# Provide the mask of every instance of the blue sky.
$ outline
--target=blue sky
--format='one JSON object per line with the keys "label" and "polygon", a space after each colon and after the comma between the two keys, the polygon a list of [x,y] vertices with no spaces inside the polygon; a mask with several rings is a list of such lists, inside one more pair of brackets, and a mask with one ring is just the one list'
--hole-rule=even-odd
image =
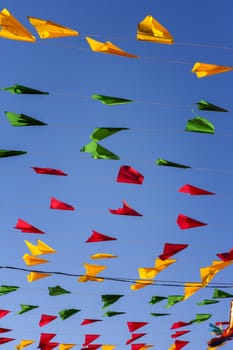
{"label": "blue sky", "polygon": [[[1,159],[1,266],[27,267],[22,259],[27,250],[24,240],[28,240],[34,244],[40,239],[55,248],[57,253],[46,257],[50,263],[36,266],[36,270],[66,272],[76,274],[84,274],[83,262],[94,263],[89,257],[93,253],[104,252],[119,255],[117,259],[96,262],[109,267],[102,273],[105,277],[138,279],[137,267],[153,266],[155,258],[162,253],[164,243],[187,243],[189,247],[175,256],[177,262],[157,276],[160,281],[200,281],[199,269],[212,263],[218,253],[229,251],[232,247],[231,233],[233,192],[232,187],[233,164],[231,158],[233,142],[232,101],[232,72],[199,79],[190,71],[196,61],[232,66],[232,3],[224,0],[218,5],[206,0],[188,1],[123,1],[111,2],[103,0],[37,1],[22,0],[17,2],[4,0],[1,8],[6,8],[38,38],[35,44],[1,39],[1,87],[11,86],[16,83],[50,92],[48,96],[24,95],[12,95],[4,91],[0,92],[1,120],[1,148],[25,150],[27,155]],[[12,332],[2,335],[16,338],[14,342],[2,345],[2,349],[11,349],[23,339],[34,339],[36,343],[27,348],[36,349],[41,332],[58,334],[54,341],[77,344],[75,348],[81,348],[86,333],[97,333],[102,335],[95,343],[112,344],[118,349],[128,349],[125,343],[130,337],[126,321],[144,321],[150,323],[139,331],[148,334],[139,340],[162,350],[168,349],[173,342],[170,327],[176,321],[190,321],[198,313],[211,313],[213,318],[203,323],[190,326],[191,332],[181,338],[188,341],[187,350],[206,349],[210,337],[209,322],[228,321],[230,299],[223,299],[217,305],[197,306],[198,301],[212,298],[213,288],[204,288],[189,299],[168,309],[164,308],[166,301],[153,306],[148,303],[153,295],[183,294],[183,287],[153,285],[138,291],[130,291],[130,283],[114,281],[79,283],[75,277],[54,276],[28,284],[25,272],[1,269],[1,285],[19,285],[19,291],[2,297],[0,308],[12,310],[10,314],[1,320],[1,327],[11,328]],[[95,160],[79,150],[89,141],[89,136],[96,127],[121,127],[130,128],[101,141],[103,146],[120,156],[120,160]],[[175,38],[175,45],[165,45],[136,41],[137,24],[149,14],[165,25]],[[79,31],[80,37],[40,40],[26,16],[50,20]],[[139,55],[138,59],[95,53],[89,49],[85,35],[100,41],[109,40],[127,52]],[[215,135],[184,132],[187,120],[193,117],[192,109],[215,124]],[[4,116],[4,111],[26,114],[48,123],[47,127],[12,127]],[[142,186],[116,183],[116,176],[121,165],[131,165],[146,177]],[[64,308],[79,308],[81,312],[65,321],[58,319],[41,329],[38,325],[41,313],[55,315]],[[109,318],[103,317],[101,294],[124,294],[122,298],[108,309],[127,312],[125,315]],[[209,224],[204,227],[181,231],[175,222],[179,212]],[[127,105],[107,106],[90,98],[94,93],[132,99],[133,103]],[[216,196],[193,197],[177,192],[185,182],[215,192]],[[47,232],[44,236],[25,234],[13,229],[19,217]],[[107,209],[121,207],[123,198],[144,217],[113,216]],[[194,102],[204,99],[229,110],[230,113],[198,112]],[[117,238],[114,242],[86,244],[85,240],[91,235],[92,229]],[[31,166],[57,168],[69,173],[67,177],[36,175]],[[50,197],[55,197],[74,206],[75,212],[49,210]],[[193,167],[187,170],[155,166],[155,161],[160,157]],[[218,284],[231,283],[232,266],[219,273],[212,282]],[[48,295],[48,287],[58,285],[70,291],[69,295],[53,297]],[[18,316],[19,304],[39,305],[38,309]],[[102,318],[103,322],[80,327],[83,318]],[[169,316],[157,318],[150,316],[151,312],[169,312]],[[233,346],[230,342],[223,347],[228,350]],[[231,293],[233,288],[220,288]]]}

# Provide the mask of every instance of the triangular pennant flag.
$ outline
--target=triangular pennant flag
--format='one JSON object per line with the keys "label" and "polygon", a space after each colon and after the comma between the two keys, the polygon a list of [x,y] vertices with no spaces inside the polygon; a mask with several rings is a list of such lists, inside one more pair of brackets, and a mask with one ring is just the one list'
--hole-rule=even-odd
{"label": "triangular pennant flag", "polygon": [[173,334],[171,336],[172,338],[176,338],[181,336],[190,332],[190,330],[184,330],[182,331],[177,331]]}
{"label": "triangular pennant flag", "polygon": [[5,7],[0,13],[0,29],[1,27],[0,33],[0,37],[8,39],[15,40],[30,42],[35,42],[35,37],[17,20]]}
{"label": "triangular pennant flag", "polygon": [[171,295],[169,296],[168,297],[168,301],[166,306],[165,304],[165,308],[168,308],[174,305],[179,302],[183,301],[184,300],[184,296],[182,295]]}
{"label": "triangular pennant flag", "polygon": [[205,314],[196,314],[196,318],[195,319],[190,322],[192,323],[200,323],[205,321],[212,317],[212,315],[207,313]]}
{"label": "triangular pennant flag", "polygon": [[96,275],[106,269],[108,267],[104,266],[84,263],[83,265],[86,271],[85,275],[80,277],[78,280],[79,282],[83,282],[92,281],[101,282],[104,280],[103,278],[95,277]]}
{"label": "triangular pennant flag", "polygon": [[102,102],[103,104],[107,105],[111,105],[126,104],[134,101],[132,100],[131,100],[123,98],[109,96],[97,94],[93,94],[92,97],[94,100],[98,100]]}
{"label": "triangular pennant flag", "polygon": [[33,245],[33,244],[26,240],[23,241],[26,243],[26,244],[32,255],[36,255],[49,254],[56,253],[56,251],[51,247],[46,244],[42,241],[41,240],[37,240],[37,246]]}
{"label": "triangular pennant flag", "polygon": [[38,258],[34,256],[28,254],[24,254],[23,259],[26,265],[28,266],[32,266],[40,264],[48,263],[50,261],[45,259],[39,258]]}
{"label": "triangular pennant flag", "polygon": [[165,166],[174,167],[187,169],[192,167],[185,165],[177,163],[172,162],[164,159],[159,158],[156,160],[156,164],[160,166]]}
{"label": "triangular pennant flag", "polygon": [[48,287],[49,291],[49,295],[52,296],[56,296],[64,294],[71,294],[71,292],[66,290],[58,285],[59,286],[52,287]]}
{"label": "triangular pennant flag", "polygon": [[225,262],[233,260],[233,248],[228,252],[224,253],[220,253],[216,254],[221,260]]}
{"label": "triangular pennant flag", "polygon": [[17,346],[16,344],[16,349],[19,350],[21,350],[30,345],[36,342],[33,340],[21,340],[19,344]]}
{"label": "triangular pennant flag", "polygon": [[12,126],[43,126],[47,125],[47,124],[37,119],[31,117],[24,114],[19,114],[11,112],[7,112],[6,110],[5,114],[7,117],[9,121]]}
{"label": "triangular pennant flag", "polygon": [[100,128],[95,128],[93,132],[90,136],[90,139],[96,143],[103,139],[104,139],[119,132],[123,130],[130,130],[127,128],[123,128],[105,127],[98,127]]}
{"label": "triangular pennant flag", "polygon": [[5,333],[11,331],[12,331],[12,329],[4,328],[0,328],[0,333]]}
{"label": "triangular pennant flag", "polygon": [[150,313],[151,316],[157,317],[171,315],[168,313]]}
{"label": "triangular pennant flag", "polygon": [[188,247],[188,244],[181,244],[165,243],[164,245],[163,254],[159,255],[159,257],[161,260],[165,260],[169,258],[182,250]]}
{"label": "triangular pennant flag", "polygon": [[61,344],[60,342],[59,346],[59,350],[69,350],[73,348],[73,347],[77,345],[75,344]]}
{"label": "triangular pennant flag", "polygon": [[132,290],[139,290],[143,288],[152,284],[153,284],[153,281],[151,280],[146,280],[140,279],[142,280],[137,280],[136,279],[135,284],[131,285],[130,288]]}
{"label": "triangular pennant flag", "polygon": [[140,279],[154,279],[158,272],[154,269],[156,268],[150,267],[140,267],[142,268],[138,268],[138,271]]}
{"label": "triangular pennant flag", "polygon": [[50,209],[63,210],[70,210],[72,211],[76,209],[72,206],[57,199],[53,197],[51,197],[50,205]]}
{"label": "triangular pennant flag", "polygon": [[214,304],[215,303],[219,303],[219,301],[215,300],[208,299],[204,299],[203,301],[197,303],[197,305],[201,306],[206,305]]}
{"label": "triangular pennant flag", "polygon": [[5,295],[12,292],[16,291],[16,290],[20,288],[17,286],[13,286],[1,285],[0,288],[0,296]]}
{"label": "triangular pennant flag", "polygon": [[33,167],[31,168],[38,174],[54,175],[63,176],[68,176],[67,174],[62,171],[58,169],[49,168]]}
{"label": "triangular pennant flag", "polygon": [[116,346],[114,345],[102,345],[102,346],[101,350],[111,350],[115,349]]}
{"label": "triangular pennant flag", "polygon": [[83,346],[87,346],[88,345],[95,340],[101,336],[98,334],[86,334],[85,337],[85,343],[84,341]]}
{"label": "triangular pennant flag", "polygon": [[61,319],[64,320],[79,312],[81,310],[77,309],[65,309],[63,310],[62,310],[58,312],[60,316]]}
{"label": "triangular pennant flag", "polygon": [[[186,345],[190,342],[189,341],[185,341],[177,340],[175,342],[169,350],[171,349],[174,350],[180,350]],[[173,346],[174,345],[174,348]]]}
{"label": "triangular pennant flag", "polygon": [[145,345],[145,343],[139,343],[135,344],[131,344],[131,350],[142,350]]}
{"label": "triangular pennant flag", "polygon": [[27,276],[27,279],[29,283],[35,281],[39,279],[45,278],[53,275],[49,273],[45,273],[35,272],[31,271]]}
{"label": "triangular pennant flag", "polygon": [[99,259],[106,259],[117,258],[118,256],[112,254],[104,253],[97,253],[90,256],[90,258],[94,260]]}
{"label": "triangular pennant flag", "polygon": [[161,272],[162,271],[172,264],[176,262],[176,260],[174,259],[170,259],[162,260],[158,258],[156,259],[155,260],[155,269],[157,273]]}
{"label": "triangular pennant flag", "polygon": [[209,64],[200,62],[196,62],[193,67],[192,70],[193,74],[194,72],[198,78],[201,78],[212,75],[227,72],[233,70],[233,68],[232,67],[216,65],[214,64]]}
{"label": "triangular pennant flag", "polygon": [[4,344],[11,341],[16,340],[14,338],[0,337],[0,345],[3,344]]}
{"label": "triangular pennant flag", "polygon": [[127,312],[121,312],[111,311],[107,311],[103,316],[111,317],[124,314]]}
{"label": "triangular pennant flag", "polygon": [[184,300],[188,299],[190,297],[200,289],[203,288],[203,284],[198,282],[187,282],[186,284],[185,282],[184,298]]}
{"label": "triangular pennant flag", "polygon": [[10,313],[10,310],[6,310],[0,309],[0,319],[6,316],[6,315]]}
{"label": "triangular pennant flag", "polygon": [[215,128],[213,124],[208,120],[205,118],[198,116],[194,117],[196,118],[191,119],[190,118],[186,124],[185,131],[190,132],[196,132],[203,133],[214,134],[215,130]]}
{"label": "triangular pennant flag", "polygon": [[137,171],[137,170],[130,166],[124,165],[126,166],[121,166],[118,173],[116,181],[119,182],[123,183],[138,184],[142,184],[144,179],[144,176]]}
{"label": "triangular pennant flag", "polygon": [[134,216],[143,216],[143,215],[139,213],[129,206],[127,202],[124,199],[123,202],[123,207],[115,210],[113,209],[109,209],[110,213],[117,215],[121,215]]}
{"label": "triangular pennant flag", "polygon": [[138,329],[147,325],[149,323],[147,322],[127,322],[127,325],[130,332],[132,332]]}
{"label": "triangular pennant flag", "polygon": [[185,215],[181,214],[179,214],[177,218],[177,223],[181,230],[182,229],[187,229],[203,226],[209,225],[208,224],[197,220],[189,217]]}
{"label": "triangular pennant flag", "polygon": [[37,32],[40,38],[41,39],[58,38],[63,37],[74,36],[78,36],[79,34],[78,32],[74,30],[51,21],[28,16],[28,18],[29,22],[33,25]]}
{"label": "triangular pennant flag", "polygon": [[228,112],[228,110],[222,108],[208,102],[209,101],[204,100],[200,100],[200,101],[196,103],[198,107],[199,110],[213,111],[220,112]]}
{"label": "triangular pennant flag", "polygon": [[44,232],[34,226],[19,218],[17,222],[15,227],[13,228],[21,230],[21,232],[28,233],[33,233],[44,234]]}
{"label": "triangular pennant flag", "polygon": [[161,296],[152,296],[150,301],[148,302],[151,304],[155,304],[163,300],[167,299],[167,297]]}
{"label": "triangular pennant flag", "polygon": [[169,328],[171,329],[175,329],[183,327],[185,327],[191,324],[191,322],[187,322],[180,321],[173,323],[173,325]]}
{"label": "triangular pennant flag", "polygon": [[152,42],[166,44],[172,44],[174,43],[174,39],[167,29],[150,15],[148,15],[138,24],[137,35],[137,40],[140,40]]}
{"label": "triangular pennant flag", "polygon": [[121,295],[109,294],[104,294],[106,295],[101,295],[102,302],[105,304],[102,306],[102,310],[103,309],[111,305],[117,301],[122,297],[125,295]]}
{"label": "triangular pennant flag", "polygon": [[127,340],[125,344],[127,345],[140,338],[145,335],[146,335],[146,333],[142,333],[138,334],[134,333],[130,336],[132,337],[128,340]]}
{"label": "triangular pennant flag", "polygon": [[32,310],[39,307],[39,306],[32,305],[20,304],[21,310],[18,312],[16,313],[19,314],[19,315]]}
{"label": "triangular pennant flag", "polygon": [[109,41],[103,42],[97,41],[89,37],[85,37],[85,38],[89,45],[92,51],[97,52],[108,54],[118,55],[127,57],[132,58],[138,58],[138,56],[133,54],[128,53],[124,51]]}
{"label": "triangular pennant flag", "polygon": [[193,186],[189,184],[185,184],[185,185],[181,187],[178,191],[180,192],[187,193],[191,195],[215,195],[215,193],[213,192],[208,191],[200,188],[198,187]]}
{"label": "triangular pennant flag", "polygon": [[0,149],[0,157],[2,158],[7,157],[11,157],[25,154],[27,153],[26,151],[16,150],[10,150]]}
{"label": "triangular pennant flag", "polygon": [[46,348],[45,347],[50,341],[51,340],[57,335],[53,333],[42,333],[41,332],[40,337],[38,348],[42,349]]}
{"label": "triangular pennant flag", "polygon": [[42,314],[39,322],[39,326],[42,327],[46,325],[56,319],[57,319],[58,316],[57,316]]}
{"label": "triangular pennant flag", "polygon": [[82,325],[86,325],[101,321],[103,320],[97,319],[84,319],[81,324]]}
{"label": "triangular pennant flag", "polygon": [[46,92],[32,88],[18,84],[14,84],[14,85],[9,87],[3,88],[1,88],[1,90],[11,92],[9,93],[16,94],[37,94],[42,95],[40,94],[47,95],[50,93]]}
{"label": "triangular pennant flag", "polygon": [[107,241],[115,240],[118,238],[111,237],[98,232],[94,230],[92,230],[92,235],[85,241],[86,243]]}
{"label": "triangular pennant flag", "polygon": [[216,289],[215,287],[212,298],[233,298],[233,294],[228,293],[222,290]]}
{"label": "triangular pennant flag", "polygon": [[84,146],[80,151],[81,152],[91,153],[93,159],[104,159],[113,160],[117,160],[121,159],[117,155],[105,148],[94,141],[91,141],[91,142]]}

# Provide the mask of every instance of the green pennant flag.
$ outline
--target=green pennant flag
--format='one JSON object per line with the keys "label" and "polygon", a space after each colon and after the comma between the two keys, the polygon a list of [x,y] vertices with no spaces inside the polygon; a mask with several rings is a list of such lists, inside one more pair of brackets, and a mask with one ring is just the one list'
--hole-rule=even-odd
{"label": "green pennant flag", "polygon": [[18,312],[16,313],[19,314],[19,315],[32,310],[39,307],[40,306],[28,305],[24,304],[20,304],[21,310]]}
{"label": "green pennant flag", "polygon": [[171,315],[168,313],[150,313],[151,316],[157,317]]}
{"label": "green pennant flag", "polygon": [[41,121],[31,117],[24,114],[18,114],[6,111],[5,114],[7,117],[9,121],[12,126],[43,126],[48,124],[44,123]]}
{"label": "green pennant flag", "polygon": [[178,167],[179,168],[190,168],[192,167],[181,164],[172,162],[164,159],[159,158],[156,160],[156,164],[162,166]]}
{"label": "green pennant flag", "polygon": [[0,149],[0,157],[10,157],[20,155],[26,154],[28,152],[24,151],[14,150],[10,150]]}
{"label": "green pennant flag", "polygon": [[208,102],[209,101],[204,100],[200,100],[200,101],[196,103],[198,107],[199,110],[201,110],[214,111],[219,112],[228,112],[228,110],[222,108]]}
{"label": "green pennant flag", "polygon": [[167,299],[167,297],[161,296],[152,296],[151,300],[148,302],[151,304],[155,304],[165,299]]}
{"label": "green pennant flag", "polygon": [[193,119],[188,120],[187,124],[186,125],[185,131],[193,132],[206,133],[210,134],[214,134],[215,130],[214,125],[208,120],[202,117],[198,116],[197,116]]}
{"label": "green pennant flag", "polygon": [[13,84],[15,85],[9,87],[3,88],[0,89],[6,91],[7,91],[13,94],[44,94],[48,95],[50,93],[46,92],[45,92],[35,89],[21,85],[17,84]]}
{"label": "green pennant flag", "polygon": [[64,320],[79,312],[80,311],[82,310],[76,309],[65,309],[58,312],[58,315],[59,313],[61,319]]}
{"label": "green pennant flag", "polygon": [[233,294],[228,293],[224,291],[218,289],[214,289],[214,292],[212,298],[232,298],[233,296]]}
{"label": "green pennant flag", "polygon": [[105,312],[103,316],[111,317],[123,314],[127,313],[125,312],[119,312],[111,311],[107,311],[106,314]]}
{"label": "green pennant flag", "polygon": [[112,135],[123,130],[130,130],[127,128],[114,128],[108,127],[110,128],[104,127],[98,127],[100,128],[95,128],[93,132],[90,136],[90,139],[96,142],[100,142],[99,141]]}
{"label": "green pennant flag", "polygon": [[205,299],[202,301],[197,303],[197,305],[201,306],[206,305],[217,303],[220,301],[214,300]]}
{"label": "green pennant flag", "polygon": [[109,306],[117,301],[122,297],[125,295],[101,295],[102,301],[104,304],[102,308],[103,309]]}
{"label": "green pennant flag", "polygon": [[49,291],[49,295],[52,296],[56,296],[64,294],[71,294],[71,292],[66,290],[59,286],[54,286],[56,287],[48,287]]}
{"label": "green pennant flag", "polygon": [[80,151],[81,152],[86,152],[91,154],[93,159],[106,159],[119,160],[120,158],[115,154],[105,148],[93,141],[83,147]]}
{"label": "green pennant flag", "polygon": [[200,323],[205,321],[212,317],[212,314],[208,314],[209,313],[205,314],[196,314],[196,318],[190,321],[190,323]]}
{"label": "green pennant flag", "polygon": [[0,288],[0,296],[16,291],[19,287],[17,286],[13,286],[1,285]]}
{"label": "green pennant flag", "polygon": [[165,304],[165,308],[168,308],[179,302],[183,301],[184,297],[183,295],[171,295],[169,296],[168,297],[168,301],[166,306]]}
{"label": "green pennant flag", "polygon": [[115,97],[103,95],[95,94],[93,94],[92,97],[94,100],[98,100],[102,102],[103,104],[107,105],[111,105],[126,104],[134,101],[128,99]]}

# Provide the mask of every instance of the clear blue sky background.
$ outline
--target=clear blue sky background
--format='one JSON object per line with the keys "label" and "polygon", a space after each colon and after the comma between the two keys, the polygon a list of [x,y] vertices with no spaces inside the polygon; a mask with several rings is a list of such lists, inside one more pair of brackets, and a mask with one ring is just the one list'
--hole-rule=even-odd
{"label": "clear blue sky background", "polygon": [[[35,269],[84,274],[83,262],[96,263],[88,257],[93,253],[104,252],[119,255],[117,259],[96,262],[108,266],[103,276],[117,278],[138,278],[137,267],[153,266],[155,258],[162,253],[164,243],[188,243],[189,247],[175,256],[177,262],[158,275],[157,279],[165,281],[200,281],[199,269],[212,263],[217,253],[229,251],[232,247],[233,162],[232,157],[233,136],[232,105],[232,72],[199,79],[190,72],[195,61],[233,66],[232,1],[224,0],[219,3],[206,0],[187,1],[151,0],[138,1],[76,0],[63,1],[59,0],[21,1],[6,0],[1,2],[2,8],[6,8],[38,38],[35,44],[1,39],[1,88],[16,83],[51,92],[48,96],[12,95],[4,91],[0,92],[1,120],[1,148],[25,150],[28,154],[18,157],[2,158],[0,162],[1,196],[1,266],[27,267],[21,257],[28,251],[23,239],[36,243],[37,238],[57,249],[57,253],[46,257],[51,263],[40,265]],[[138,291],[131,291],[129,283],[112,281],[79,283],[75,277],[54,276],[28,284],[25,272],[1,269],[1,284],[21,286],[18,291],[1,297],[0,308],[12,310],[10,314],[1,320],[1,327],[11,328],[12,332],[2,335],[16,338],[13,342],[1,346],[5,349],[11,349],[23,339],[33,339],[37,342],[28,348],[36,350],[41,332],[58,334],[54,341],[77,344],[76,349],[81,348],[85,334],[97,333],[102,335],[95,343],[112,344],[119,349],[130,348],[124,344],[130,337],[126,321],[146,321],[150,324],[136,332],[148,334],[137,342],[153,344],[156,349],[167,350],[173,342],[170,327],[176,321],[189,322],[198,313],[212,313],[212,318],[206,322],[188,327],[191,332],[179,339],[190,341],[187,350],[206,349],[210,337],[209,322],[228,321],[230,299],[223,299],[217,305],[197,306],[196,302],[212,298],[213,288],[205,288],[186,301],[165,309],[166,301],[153,306],[148,303],[153,295],[183,294],[183,287],[150,286]],[[88,153],[81,153],[80,149],[89,141],[89,136],[95,127],[126,127],[130,129],[112,136],[100,143],[119,156],[121,160],[93,160]],[[136,41],[137,24],[149,13],[165,26],[175,38],[175,45],[163,45]],[[216,127],[215,135],[184,132],[186,121],[193,117],[192,110],[198,111],[194,103],[203,99],[229,110],[230,113],[203,112],[198,114],[210,120]],[[41,41],[27,19],[28,16],[51,20],[79,31],[81,36]],[[101,41],[109,40],[123,49],[140,56],[137,60],[92,52],[85,40],[86,35]],[[146,177],[143,186],[116,183],[116,176],[121,165],[132,165]],[[12,127],[4,116],[4,111],[27,114],[49,124],[45,127]],[[125,311],[125,315],[109,318],[103,317],[101,294],[124,294],[122,298],[108,309],[117,311]],[[79,308],[81,312],[62,322],[59,318],[43,328],[37,326],[41,314],[57,315],[64,308]],[[183,231],[176,225],[176,218],[180,212],[204,222],[209,226]],[[107,106],[90,98],[93,93],[133,99],[134,103],[116,106]],[[217,196],[193,197],[177,192],[185,182],[215,192]],[[45,231],[45,236],[25,234],[13,229],[19,217]],[[144,217],[113,216],[107,210],[121,207],[123,198]],[[68,177],[43,176],[34,173],[30,166],[58,168],[68,173]],[[91,235],[92,229],[117,238],[114,242],[86,244],[85,240]],[[49,210],[51,195],[76,207],[74,212]],[[158,157],[192,166],[188,170],[159,167],[154,163]],[[233,268],[229,267],[215,276],[214,283],[232,283]],[[70,295],[52,297],[48,295],[48,287],[57,285],[71,291]],[[37,309],[19,316],[20,304],[39,305]],[[103,322],[80,327],[83,318],[102,318]],[[157,318],[150,316],[151,312],[169,312],[169,316]],[[229,350],[233,346],[229,342],[224,349]],[[231,293],[232,289],[220,288]]]}

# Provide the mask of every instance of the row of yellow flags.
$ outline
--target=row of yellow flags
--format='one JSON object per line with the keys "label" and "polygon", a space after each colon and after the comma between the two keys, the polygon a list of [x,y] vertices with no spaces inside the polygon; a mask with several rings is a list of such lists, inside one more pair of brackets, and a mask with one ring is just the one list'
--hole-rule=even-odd
{"label": "row of yellow flags", "polygon": [[[150,15],[148,15],[138,24],[137,35],[137,40],[149,41],[150,42],[166,44],[174,44],[174,39],[167,29]],[[1,28],[0,33],[0,37],[7,38],[7,39],[31,42],[35,42],[36,38],[5,8],[0,13],[0,24]],[[57,38],[71,36],[79,36],[79,32],[70,28],[61,25],[48,20],[41,19],[33,17],[28,17],[29,22],[33,25],[41,39]],[[140,56],[126,52],[109,41],[103,42],[97,41],[89,37],[85,37],[92,51],[123,56],[131,58],[137,58]],[[221,73],[233,70],[232,67],[218,65],[198,62],[196,62],[191,71],[196,74],[198,78],[200,78],[215,74]]]}

